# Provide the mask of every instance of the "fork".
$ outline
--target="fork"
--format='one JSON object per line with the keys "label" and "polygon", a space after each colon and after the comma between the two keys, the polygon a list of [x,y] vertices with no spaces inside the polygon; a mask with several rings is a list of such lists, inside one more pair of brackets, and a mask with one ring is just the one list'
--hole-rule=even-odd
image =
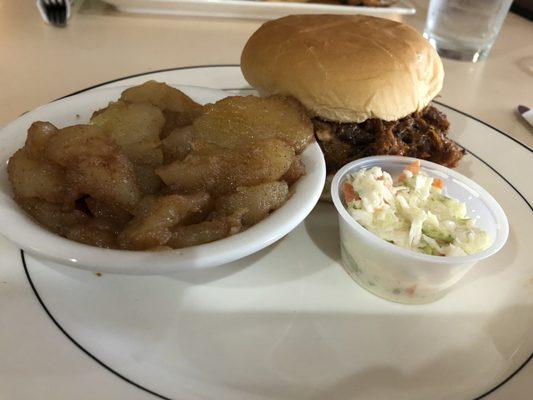
{"label": "fork", "polygon": [[37,0],[37,5],[41,12],[45,15],[48,22],[54,26],[59,27],[65,27],[68,15],[68,0]]}

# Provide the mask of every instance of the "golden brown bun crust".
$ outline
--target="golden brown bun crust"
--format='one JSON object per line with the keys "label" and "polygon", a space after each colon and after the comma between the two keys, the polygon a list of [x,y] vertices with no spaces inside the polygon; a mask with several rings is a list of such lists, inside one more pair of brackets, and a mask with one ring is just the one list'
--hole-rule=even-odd
{"label": "golden brown bun crust", "polygon": [[444,75],[441,61],[436,52],[424,38],[411,27],[391,20],[361,15],[293,15],[264,23],[248,40],[241,57],[241,68],[246,80],[262,94],[281,94],[294,96],[316,115],[329,120],[340,122],[361,122],[370,118],[377,118],[389,121],[396,120],[425,107],[441,89]]}

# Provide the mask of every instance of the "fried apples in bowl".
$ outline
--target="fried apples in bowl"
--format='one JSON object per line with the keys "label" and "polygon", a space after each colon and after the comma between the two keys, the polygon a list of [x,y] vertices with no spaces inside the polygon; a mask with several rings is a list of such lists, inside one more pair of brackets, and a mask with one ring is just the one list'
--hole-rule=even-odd
{"label": "fried apples in bowl", "polygon": [[99,272],[138,274],[157,274],[220,265],[254,253],[281,238],[297,226],[312,209],[318,200],[324,184],[325,168],[323,156],[314,140],[311,123],[300,105],[293,99],[277,96],[267,98],[228,96],[223,92],[199,87],[172,87],[162,83],[151,81],[136,87],[99,89],[56,101],[26,114],[2,130],[4,144],[0,154],[7,166],[2,173],[0,196],[1,233],[31,254],[59,263]]}

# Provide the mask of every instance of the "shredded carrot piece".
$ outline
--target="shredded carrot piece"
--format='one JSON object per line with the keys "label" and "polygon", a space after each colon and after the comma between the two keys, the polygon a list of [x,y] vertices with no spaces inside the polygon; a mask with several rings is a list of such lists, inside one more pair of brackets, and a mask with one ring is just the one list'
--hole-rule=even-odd
{"label": "shredded carrot piece", "polygon": [[436,188],[441,189],[444,187],[444,183],[441,179],[437,178],[434,178],[432,184],[432,186]]}
{"label": "shredded carrot piece", "polygon": [[346,182],[342,185],[342,191],[344,198],[346,204],[347,204],[354,200],[358,200],[359,198],[358,194],[355,192],[352,185]]}
{"label": "shredded carrot piece", "polygon": [[399,177],[398,179],[400,183],[401,182],[402,182],[407,178],[405,174],[402,172]]}
{"label": "shredded carrot piece", "polygon": [[420,161],[418,160],[416,160],[412,162],[406,169],[410,171],[414,174],[418,174],[420,171]]}
{"label": "shredded carrot piece", "polygon": [[417,284],[412,285],[412,286],[405,289],[404,288],[405,293],[411,296],[413,296],[416,290]]}

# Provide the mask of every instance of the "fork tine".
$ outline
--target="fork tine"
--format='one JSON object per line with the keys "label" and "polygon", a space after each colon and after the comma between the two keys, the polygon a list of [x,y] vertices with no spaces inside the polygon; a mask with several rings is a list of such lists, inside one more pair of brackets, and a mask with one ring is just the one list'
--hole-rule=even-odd
{"label": "fork tine", "polygon": [[48,13],[49,21],[52,25],[54,25],[56,24],[55,19],[55,8],[51,6]]}
{"label": "fork tine", "polygon": [[58,10],[55,6],[52,12],[53,18],[53,22],[54,26],[57,26],[59,22],[58,14]]}
{"label": "fork tine", "polygon": [[66,25],[66,18],[67,20],[66,12],[66,8],[64,7],[63,6],[60,10],[60,16],[59,14],[60,20],[60,25],[61,27],[65,27]]}

